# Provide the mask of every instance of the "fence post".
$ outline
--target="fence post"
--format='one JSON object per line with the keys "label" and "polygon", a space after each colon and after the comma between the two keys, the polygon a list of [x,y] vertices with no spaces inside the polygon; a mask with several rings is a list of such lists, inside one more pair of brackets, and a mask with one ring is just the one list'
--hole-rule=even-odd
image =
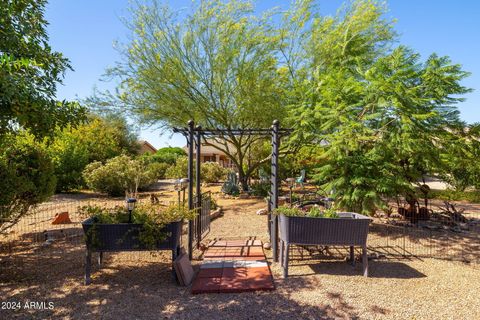
{"label": "fence post", "polygon": [[[188,137],[187,141],[188,147],[188,181],[189,179],[188,186],[188,210],[194,210],[193,195],[193,164],[194,130],[194,120],[189,120],[188,123]],[[193,220],[189,220],[188,225],[188,249],[189,259],[192,260],[193,254]]]}
{"label": "fence post", "polygon": [[202,217],[201,219],[202,211],[202,205],[201,182],[201,164],[200,166],[201,159],[200,155],[201,151],[201,126],[197,126],[196,129],[196,142],[195,140],[196,146],[196,196],[197,204],[196,202],[198,216],[196,217],[197,222],[196,226],[197,238],[197,250],[200,246],[201,236],[202,231]]}
{"label": "fence post", "polygon": [[[278,206],[278,167],[279,145],[279,121],[274,119],[272,127],[272,150],[271,173],[271,210],[275,210]],[[274,262],[278,262],[278,219],[276,215],[272,214],[271,217],[271,239],[272,257]]]}

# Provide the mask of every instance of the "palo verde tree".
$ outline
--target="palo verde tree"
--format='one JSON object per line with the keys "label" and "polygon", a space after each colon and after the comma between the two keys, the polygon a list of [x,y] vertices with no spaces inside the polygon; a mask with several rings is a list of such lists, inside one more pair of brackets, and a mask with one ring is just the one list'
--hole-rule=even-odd
{"label": "palo verde tree", "polygon": [[[192,13],[172,12],[169,8],[160,6],[156,0],[146,5],[137,5],[132,9],[133,19],[126,24],[132,32],[132,40],[121,51],[123,59],[107,74],[122,79],[115,102],[128,110],[142,122],[164,128],[184,126],[190,118],[203,127],[235,129],[270,127],[274,119],[283,120],[286,114],[284,94],[280,80],[278,51],[280,39],[271,22],[271,14],[255,15],[252,2],[234,0],[227,3],[220,1],[202,1],[194,3]],[[260,138],[246,135],[235,136],[227,133],[219,139],[205,141],[204,143],[224,152],[234,163],[238,171],[243,187],[247,188],[247,179],[258,165],[268,159],[258,159],[247,164],[247,150]]]}
{"label": "palo verde tree", "polygon": [[439,153],[446,138],[452,131],[448,129],[460,125],[456,103],[462,100],[458,96],[469,91],[459,83],[468,74],[446,57],[439,57],[433,53],[426,61],[420,61],[420,56],[404,46],[394,46],[396,38],[391,21],[384,19],[384,7],[375,1],[356,1],[349,4],[334,17],[314,17],[309,40],[306,44],[311,72],[305,80],[311,89],[302,103],[292,110],[292,117],[296,118],[297,130],[296,139],[303,143],[323,144],[325,151],[322,156],[323,165],[319,167],[315,178],[328,189],[334,191],[339,207],[369,214],[379,207],[386,207],[386,197],[401,195],[408,197],[413,194],[413,184],[425,174],[439,168]]}

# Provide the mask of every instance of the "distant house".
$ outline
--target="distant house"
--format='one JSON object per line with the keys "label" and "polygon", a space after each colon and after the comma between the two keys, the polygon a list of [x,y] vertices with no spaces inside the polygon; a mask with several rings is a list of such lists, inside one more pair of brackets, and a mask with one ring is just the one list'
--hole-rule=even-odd
{"label": "distant house", "polygon": [[138,143],[140,147],[139,150],[139,154],[141,155],[146,153],[150,153],[153,154],[157,152],[157,149],[150,144],[149,142],[143,140],[139,140]]}
{"label": "distant house", "polygon": [[[210,162],[215,162],[225,168],[235,168],[234,164],[228,156],[223,152],[210,145],[206,145],[205,143],[202,143],[201,150],[200,159],[201,163]],[[186,146],[183,148],[188,155],[188,147]],[[215,142],[209,141],[209,143],[221,145]],[[196,157],[196,151],[194,148],[194,157]]]}

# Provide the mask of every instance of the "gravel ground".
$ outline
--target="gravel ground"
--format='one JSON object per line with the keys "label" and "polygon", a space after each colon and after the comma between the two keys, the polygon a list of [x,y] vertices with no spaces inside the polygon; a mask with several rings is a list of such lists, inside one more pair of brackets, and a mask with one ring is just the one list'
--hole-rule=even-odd
{"label": "gravel ground", "polygon": [[[334,252],[334,256],[326,255],[310,256],[292,261],[289,278],[285,280],[281,278],[281,270],[278,264],[271,265],[277,289],[272,292],[263,292],[232,294],[191,295],[188,288],[180,287],[174,284],[171,277],[169,255],[163,253],[155,255],[148,253],[108,254],[103,269],[95,268],[91,286],[83,286],[83,247],[56,243],[50,247],[20,247],[10,254],[0,254],[0,319],[64,318],[69,319],[245,319],[313,319],[328,318],[353,319],[480,319],[480,267],[474,264],[430,259],[386,259],[370,261],[370,278],[361,277],[361,263],[353,267],[346,263],[342,251]],[[225,215],[213,222],[207,240],[216,237],[239,238],[253,236],[264,241],[268,240],[266,216],[256,216],[255,211],[265,206],[264,200],[252,199],[236,200],[218,199],[219,204],[225,208]],[[53,302],[53,310],[25,309],[26,301],[47,302]],[[7,302],[20,302],[22,307],[18,311],[6,310]],[[296,250],[293,256],[299,258],[302,251]],[[200,261],[196,260],[192,262],[197,267]]]}

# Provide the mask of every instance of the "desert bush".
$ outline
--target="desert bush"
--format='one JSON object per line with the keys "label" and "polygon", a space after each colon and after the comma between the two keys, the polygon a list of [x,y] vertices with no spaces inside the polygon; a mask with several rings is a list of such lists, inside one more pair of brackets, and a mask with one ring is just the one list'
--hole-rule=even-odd
{"label": "desert bush", "polygon": [[19,221],[19,219],[27,214],[29,209],[36,204],[45,200],[54,193],[56,181],[54,173],[54,167],[51,160],[43,149],[36,143],[23,141],[18,137],[13,139],[12,143],[1,145],[0,152],[0,186],[2,194],[0,198],[0,234]]}
{"label": "desert bush", "polygon": [[168,163],[162,163],[154,162],[147,165],[147,170],[150,171],[155,179],[164,179],[166,176],[166,172],[170,166],[169,165]]}
{"label": "desert bush", "polygon": [[267,182],[256,182],[250,185],[250,190],[251,194],[255,196],[266,197],[270,194],[269,193],[271,186],[270,182],[269,181]]}
{"label": "desert bush", "polygon": [[140,189],[145,187],[156,181],[155,172],[148,169],[142,161],[131,159],[129,156],[123,155],[108,160],[104,165],[98,162],[94,162],[86,166],[83,174],[86,182],[89,187],[95,191],[102,192],[115,196],[123,195],[126,193],[136,193]]}
{"label": "desert bush", "polygon": [[185,152],[182,148],[176,147],[165,147],[158,150],[155,154],[146,153],[140,157],[148,163],[165,163],[170,165],[174,165],[177,159],[186,156]]}
{"label": "desert bush", "polygon": [[228,171],[216,162],[207,162],[201,164],[201,178],[202,182],[210,183],[217,182],[221,181],[225,179]]}
{"label": "desert bush", "polygon": [[[201,181],[208,183],[218,182],[225,179],[226,175],[228,171],[217,163],[215,162],[207,162],[201,164]],[[184,178],[187,176],[188,164],[188,157],[181,157],[177,159],[174,165],[170,166],[166,171],[165,175],[167,178],[176,179]],[[194,174],[195,177],[195,171]]]}
{"label": "desert bush", "polygon": [[188,165],[188,161],[187,157],[181,157],[176,160],[175,164],[169,167],[166,171],[165,176],[168,178],[172,179],[176,179],[185,178],[187,175]]}

